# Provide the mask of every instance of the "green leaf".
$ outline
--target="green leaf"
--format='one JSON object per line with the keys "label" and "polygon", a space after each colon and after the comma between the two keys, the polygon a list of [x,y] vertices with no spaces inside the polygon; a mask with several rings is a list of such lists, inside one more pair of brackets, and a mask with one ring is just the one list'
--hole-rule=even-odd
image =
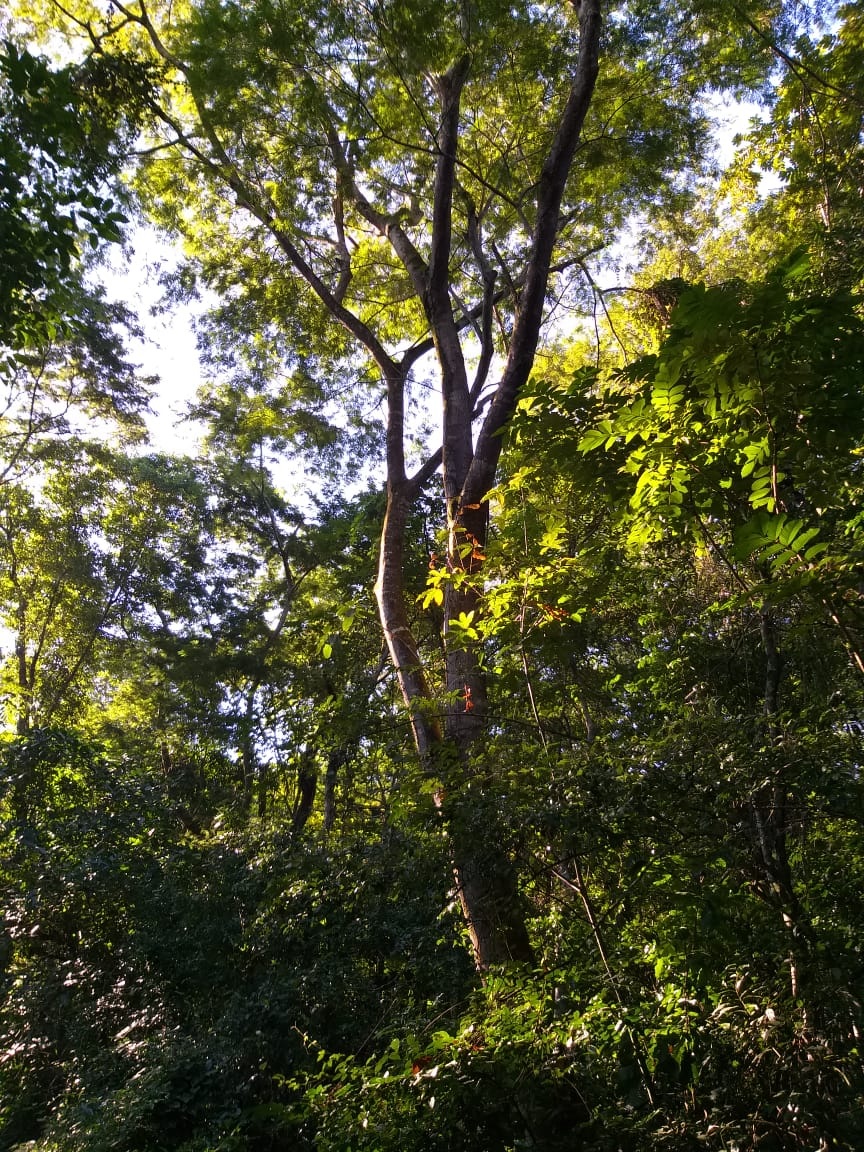
{"label": "green leaf", "polygon": [[580,452],[586,453],[604,445],[608,439],[608,433],[600,429],[592,429],[585,433],[578,443],[577,447]]}

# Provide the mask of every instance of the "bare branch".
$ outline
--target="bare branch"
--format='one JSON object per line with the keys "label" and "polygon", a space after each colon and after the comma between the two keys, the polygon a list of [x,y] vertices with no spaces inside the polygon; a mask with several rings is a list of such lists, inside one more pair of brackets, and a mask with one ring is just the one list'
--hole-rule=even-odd
{"label": "bare branch", "polygon": [[582,271],[590,286],[594,295],[594,299],[599,301],[610,329],[621,349],[625,358],[625,362],[629,362],[629,353],[627,348],[621,339],[615,326],[605,302],[604,293],[597,285],[586,264],[580,260],[577,265]]}

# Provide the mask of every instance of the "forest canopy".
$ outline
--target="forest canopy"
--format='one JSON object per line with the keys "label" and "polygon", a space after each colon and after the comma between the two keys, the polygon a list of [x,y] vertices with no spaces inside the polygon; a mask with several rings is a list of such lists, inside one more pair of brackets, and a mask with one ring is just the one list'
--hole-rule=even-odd
{"label": "forest canopy", "polygon": [[[270,1152],[275,1149],[650,1152],[853,1152],[864,1144],[862,885],[864,878],[864,311],[864,18],[858,6],[804,0],[509,4],[494,0],[248,0],[25,0],[0,28],[0,690],[0,1148],[12,1152]],[[204,431],[195,452],[172,456],[146,436],[155,381],[135,359],[151,318],[111,299],[104,268],[142,237],[145,222],[179,253],[162,277],[164,311],[194,300],[203,382],[190,414]],[[738,109],[734,142],[720,121]]]}

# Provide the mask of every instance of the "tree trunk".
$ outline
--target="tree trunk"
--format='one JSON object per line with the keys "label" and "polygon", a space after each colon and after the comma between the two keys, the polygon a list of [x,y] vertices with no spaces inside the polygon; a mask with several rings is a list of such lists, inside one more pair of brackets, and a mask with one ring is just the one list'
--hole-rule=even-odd
{"label": "tree trunk", "polygon": [[347,754],[343,749],[333,749],[329,754],[325,776],[323,825],[325,834],[329,834],[334,825],[336,813],[336,785],[339,768],[346,762]]}
{"label": "tree trunk", "polygon": [[498,826],[487,797],[468,796],[459,807],[463,810],[450,814],[451,807],[445,798],[443,809],[449,832],[454,872],[462,912],[468,929],[477,968],[482,972],[492,967],[514,963],[533,965],[535,956],[526,927],[523,902],[519,893],[517,872],[502,843]]}
{"label": "tree trunk", "polygon": [[305,753],[301,758],[298,768],[298,794],[292,819],[292,833],[297,836],[303,829],[312,813],[317,786],[318,774],[314,770],[314,754]]}
{"label": "tree trunk", "polygon": [[392,661],[409,715],[415,743],[422,762],[427,765],[442,736],[440,723],[431,706],[432,698],[408,617],[404,587],[404,558],[406,525],[413,493],[406,483],[389,481],[388,486],[387,505],[380,543],[378,579],[376,585],[376,595],[382,627]]}
{"label": "tree trunk", "polygon": [[259,763],[257,786],[257,812],[258,818],[262,820],[266,818],[268,807],[270,776],[269,765],[265,762]]}
{"label": "tree trunk", "polygon": [[[488,732],[488,688],[476,641],[465,637],[465,630],[452,624],[461,617],[476,621],[482,609],[482,597],[476,582],[448,583],[445,598],[445,661],[446,673],[445,740],[456,775],[455,799],[446,787],[441,808],[448,823],[457,890],[479,970],[510,963],[534,964],[534,955],[526,928],[516,870],[506,851],[506,831],[498,826],[490,794],[494,789],[494,772],[486,756],[485,739]],[[475,513],[468,528],[461,525],[454,530],[448,563],[469,578],[480,570],[485,525]]]}
{"label": "tree trunk", "polygon": [[30,729],[30,693],[27,672],[26,645],[23,633],[19,631],[16,637],[15,648],[17,671],[18,695],[16,725],[16,732],[18,736],[26,735]]}
{"label": "tree trunk", "polygon": [[[414,739],[423,767],[439,784],[439,810],[449,833],[456,886],[479,971],[510,962],[532,963],[534,958],[521,910],[515,871],[503,848],[485,794],[489,767],[482,764],[482,737],[486,726],[486,685],[475,644],[456,642],[450,627],[446,658],[445,724],[442,730],[439,705],[430,692],[407,613],[403,582],[405,529],[409,506],[406,491],[391,487],[388,492],[388,507],[382,532],[379,577],[376,588],[382,625],[410,718]],[[479,608],[479,595],[476,588],[448,585],[445,616],[448,621]],[[467,787],[469,780],[478,786],[471,792]]]}
{"label": "tree trunk", "polygon": [[[18,696],[16,707],[16,733],[20,736],[26,735],[30,730],[32,705],[32,690],[33,686],[29,672],[27,653],[27,604],[20,591],[16,616],[17,629],[15,639],[15,650]],[[17,579],[13,566],[12,578]]]}
{"label": "tree trunk", "polygon": [[[791,935],[790,952],[788,960],[792,995],[796,998],[800,995],[801,953],[810,941],[811,929],[796,892],[788,852],[788,792],[781,775],[782,769],[775,772],[775,780],[758,791],[750,801],[757,874],[756,888],[764,900],[779,910],[784,925]],[[777,622],[771,609],[766,605],[761,608],[759,623],[761,643],[765,660],[762,737],[766,748],[778,746],[782,739],[777,723],[783,664],[779,643]]]}

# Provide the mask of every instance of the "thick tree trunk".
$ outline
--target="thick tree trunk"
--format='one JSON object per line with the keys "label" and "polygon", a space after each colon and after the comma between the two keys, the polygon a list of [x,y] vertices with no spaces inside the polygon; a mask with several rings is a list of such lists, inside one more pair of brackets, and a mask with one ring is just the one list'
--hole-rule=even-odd
{"label": "thick tree trunk", "polygon": [[[407,490],[388,490],[388,507],[382,532],[377,596],[383,630],[411,721],[415,743],[424,768],[439,784],[439,810],[447,826],[459,899],[472,942],[475,961],[480,971],[506,963],[533,963],[533,954],[521,910],[515,871],[504,850],[485,794],[489,766],[483,766],[481,736],[485,730],[486,688],[475,645],[449,644],[447,652],[447,687],[444,729],[439,719],[440,706],[429,689],[407,613],[403,583],[405,528],[409,507]],[[465,586],[457,598],[451,585],[447,613],[476,609],[478,592]],[[478,788],[469,792],[468,781],[476,782]]]}
{"label": "thick tree trunk", "polygon": [[[33,693],[33,685],[27,655],[27,603],[20,591],[16,617],[17,629],[15,639],[15,652],[18,696],[16,706],[16,733],[20,736],[25,735],[30,731]],[[14,583],[17,579],[13,564],[11,575]]]}
{"label": "thick tree trunk", "polygon": [[257,760],[251,738],[251,734],[244,734],[241,744],[240,766],[241,770],[241,802],[244,813],[248,814],[251,809],[255,781],[258,769]]}
{"label": "thick tree trunk", "polygon": [[453,813],[445,797],[443,809],[448,825],[455,878],[463,916],[470,935],[476,966],[481,972],[495,966],[513,964],[533,965],[535,957],[526,926],[523,902],[519,893],[517,872],[502,842],[494,813],[490,811],[489,796],[467,796],[460,806],[462,811]]}
{"label": "thick tree trunk", "polygon": [[[453,526],[447,562],[456,579],[445,587],[444,614],[446,712],[445,733],[465,753],[485,731],[488,719],[488,689],[486,676],[480,663],[477,643],[460,624],[460,620],[470,620],[470,629],[478,623],[483,608],[481,587],[474,578],[480,571],[482,542],[463,519],[462,523]],[[471,523],[472,527],[485,537],[485,527]]]}
{"label": "thick tree trunk", "polygon": [[450,750],[449,776],[457,775],[455,799],[446,788],[441,811],[448,823],[457,890],[479,970],[510,963],[533,964],[535,958],[526,927],[515,867],[508,857],[505,830],[499,828],[490,795],[494,788],[494,770],[487,757],[484,738],[488,732],[488,693],[486,676],[480,662],[478,645],[452,623],[461,617],[476,620],[482,609],[482,593],[470,577],[481,568],[479,533],[486,533],[475,514],[470,527],[453,532],[449,563],[469,578],[466,582],[448,584],[445,599],[445,664],[446,668],[445,747]]}
{"label": "thick tree trunk", "polygon": [[19,632],[16,638],[15,649],[17,669],[18,693],[16,725],[16,732],[19,736],[28,734],[30,727],[30,689],[27,671],[26,644],[23,634]]}
{"label": "thick tree trunk", "polygon": [[270,775],[269,765],[265,762],[259,765],[257,784],[257,814],[259,819],[263,820],[267,816],[269,797]]}

